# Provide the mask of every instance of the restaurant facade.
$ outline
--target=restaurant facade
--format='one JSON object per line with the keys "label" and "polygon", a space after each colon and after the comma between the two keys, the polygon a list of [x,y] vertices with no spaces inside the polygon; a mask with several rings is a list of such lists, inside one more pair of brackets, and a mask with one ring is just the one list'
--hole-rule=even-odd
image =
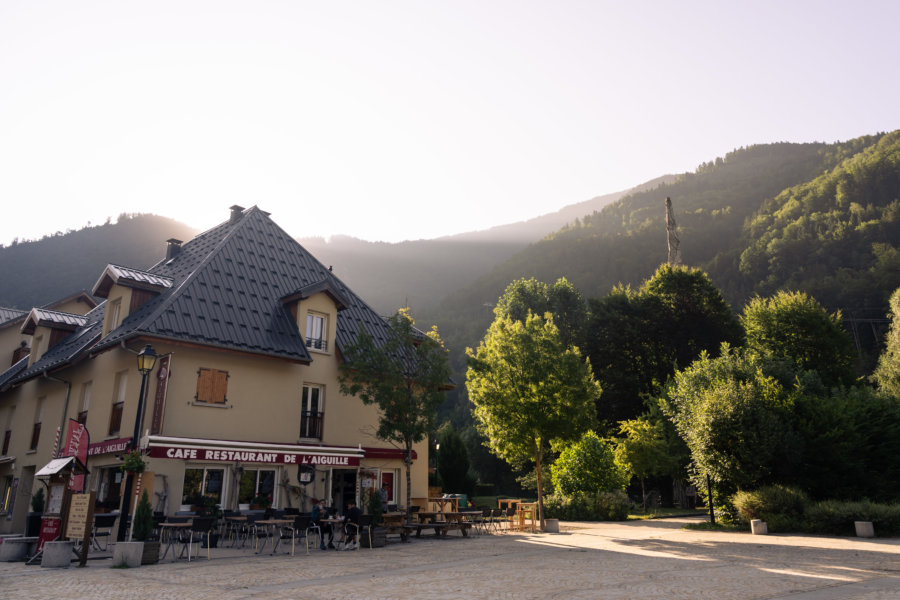
{"label": "restaurant facade", "polygon": [[[341,393],[338,377],[344,348],[364,329],[378,341],[386,339],[386,321],[259,209],[234,207],[229,220],[185,243],[169,239],[165,257],[147,271],[109,264],[90,293],[102,302],[81,316],[60,310],[32,309],[18,327],[15,344],[28,343],[29,355],[13,357],[14,347],[1,348],[14,362],[0,377],[0,422],[5,437],[0,462],[0,533],[22,532],[32,496],[41,484],[33,474],[58,454],[73,421],[84,426],[88,473],[84,488],[96,491],[96,511],[118,510],[122,492],[122,457],[128,452],[136,425],[147,466],[140,485],[150,493],[153,509],[170,515],[211,498],[223,508],[235,510],[263,506],[309,510],[317,498],[342,508],[349,500],[364,502],[368,492],[385,488],[389,502],[400,503],[406,497],[403,452],[376,437],[378,409]],[[411,464],[412,497],[427,496],[427,443],[416,445]],[[137,369],[136,354],[149,345],[159,358],[145,378]],[[137,412],[143,382],[145,394],[142,410]]]}

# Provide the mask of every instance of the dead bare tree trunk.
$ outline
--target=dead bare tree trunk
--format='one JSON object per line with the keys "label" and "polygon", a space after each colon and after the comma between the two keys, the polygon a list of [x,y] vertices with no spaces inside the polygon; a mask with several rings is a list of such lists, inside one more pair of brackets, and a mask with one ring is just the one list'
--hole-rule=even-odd
{"label": "dead bare tree trunk", "polygon": [[670,197],[666,197],[665,201],[666,213],[666,225],[668,249],[668,254],[667,263],[670,265],[681,265],[681,260],[679,248],[680,242],[677,236],[677,227],[674,216]]}

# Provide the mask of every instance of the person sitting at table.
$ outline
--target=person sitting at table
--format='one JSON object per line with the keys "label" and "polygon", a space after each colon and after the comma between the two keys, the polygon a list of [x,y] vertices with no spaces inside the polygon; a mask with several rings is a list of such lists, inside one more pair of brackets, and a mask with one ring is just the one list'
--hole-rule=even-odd
{"label": "person sitting at table", "polygon": [[355,539],[359,526],[360,518],[362,513],[356,504],[355,500],[350,500],[347,505],[347,509],[343,521],[343,536],[342,541],[344,550],[355,549],[359,542]]}
{"label": "person sitting at table", "polygon": [[321,522],[329,516],[324,498],[314,506],[311,515],[312,523],[319,526],[321,534],[320,545],[320,550],[326,550],[325,538],[326,532],[329,538],[327,548],[334,549],[333,540],[334,536],[334,532],[330,523]]}

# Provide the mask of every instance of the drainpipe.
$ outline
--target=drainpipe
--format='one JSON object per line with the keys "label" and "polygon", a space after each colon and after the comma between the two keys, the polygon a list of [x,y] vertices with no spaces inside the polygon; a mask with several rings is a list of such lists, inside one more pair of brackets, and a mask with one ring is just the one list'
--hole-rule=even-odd
{"label": "drainpipe", "polygon": [[[59,435],[65,435],[66,429],[66,419],[67,415],[71,389],[71,382],[49,375],[46,370],[42,372],[42,377],[49,380],[64,384],[66,385],[66,392],[63,410],[62,411],[61,420],[59,428]],[[55,454],[57,455],[50,458],[57,458],[62,445],[58,445]]]}

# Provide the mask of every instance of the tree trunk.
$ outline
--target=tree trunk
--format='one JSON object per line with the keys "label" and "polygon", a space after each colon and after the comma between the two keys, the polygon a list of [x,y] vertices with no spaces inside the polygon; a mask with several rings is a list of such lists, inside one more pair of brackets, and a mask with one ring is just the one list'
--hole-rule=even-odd
{"label": "tree trunk", "polygon": [[411,520],[411,457],[412,445],[410,441],[406,441],[405,446],[405,454],[404,458],[406,477],[406,520],[408,524]]}
{"label": "tree trunk", "polygon": [[543,504],[542,481],[542,462],[541,464],[542,455],[543,439],[539,439],[536,448],[536,454],[535,458],[536,466],[537,493],[538,497],[538,514],[541,532],[545,529]]}
{"label": "tree trunk", "polygon": [[639,480],[641,481],[642,491],[642,502],[643,512],[646,513],[647,511],[647,506],[645,488],[645,483],[643,477]]}

